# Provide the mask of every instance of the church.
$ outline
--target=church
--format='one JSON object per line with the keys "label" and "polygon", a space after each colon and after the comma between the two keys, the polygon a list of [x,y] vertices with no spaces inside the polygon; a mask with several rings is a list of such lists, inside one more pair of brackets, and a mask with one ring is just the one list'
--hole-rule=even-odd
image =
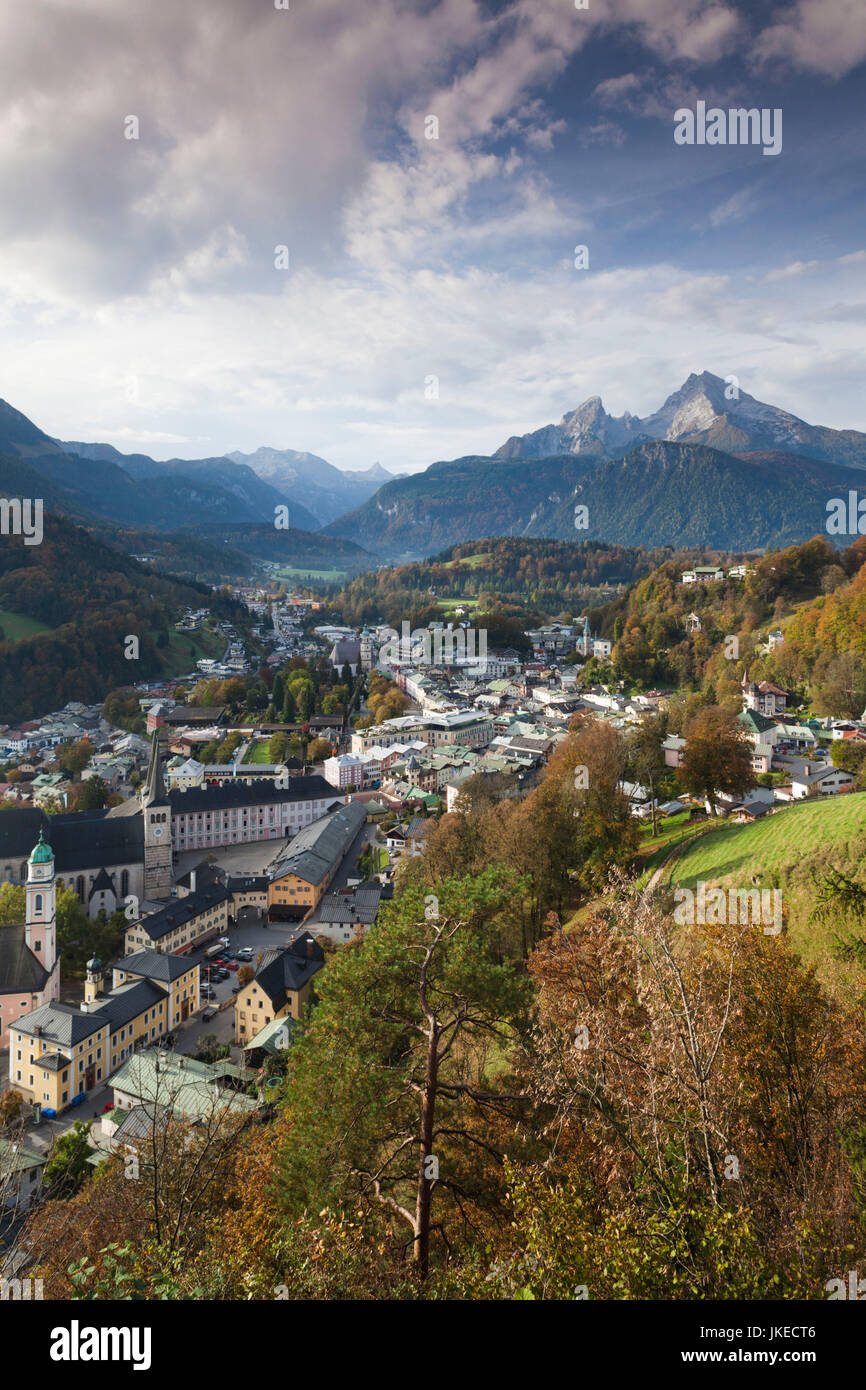
{"label": "church", "polygon": [[274,781],[227,778],[221,784],[182,791],[165,791],[158,732],[154,730],[147,776],[139,794],[112,809],[52,815],[33,807],[0,810],[0,882],[23,883],[27,880],[27,855],[40,835],[53,851],[58,887],[72,888],[93,919],[103,908],[108,916],[132,896],[141,902],[158,902],[171,897],[173,854],[268,838],[287,838],[343,800],[321,776],[287,777],[281,787]]}
{"label": "church", "polygon": [[171,845],[170,806],[164,788],[157,735],[154,735],[147,777],[139,795],[112,809],[49,815],[39,808],[8,809],[0,812],[0,881],[23,884],[27,878],[27,854],[38,836],[50,845],[53,854],[58,888],[72,888],[92,919],[103,909],[109,917],[132,894],[138,901],[168,897],[171,891]]}
{"label": "church", "polygon": [[24,923],[0,927],[0,1049],[9,1046],[9,1027],[23,1016],[44,1005],[59,1000],[60,968],[56,939],[56,883],[53,851],[41,835],[26,862],[26,906]]}

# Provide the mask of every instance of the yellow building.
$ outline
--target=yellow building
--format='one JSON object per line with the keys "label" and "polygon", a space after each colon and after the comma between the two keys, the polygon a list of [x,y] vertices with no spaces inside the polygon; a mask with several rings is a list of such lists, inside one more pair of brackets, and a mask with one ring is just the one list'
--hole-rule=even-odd
{"label": "yellow building", "polygon": [[352,802],[326,814],[300,831],[283,849],[269,867],[268,907],[283,908],[283,914],[303,918],[317,905],[365,824],[366,808],[362,802]]}
{"label": "yellow building", "polygon": [[226,932],[232,900],[229,890],[220,882],[212,882],[201,888],[196,888],[159,910],[141,918],[125,931],[125,949],[128,954],[143,950],[164,953],[187,952],[206,941]]}
{"label": "yellow building", "polygon": [[235,1041],[244,1046],[267,1024],[278,1017],[300,1018],[312,1000],[314,977],[324,966],[324,950],[305,930],[284,949],[264,952],[260,958],[254,978],[240,990],[235,1003]]}
{"label": "yellow building", "polygon": [[101,963],[96,959],[89,961],[84,1001],[79,1007],[59,1002],[49,1003],[22,1017],[10,1027],[9,1077],[11,1085],[28,1100],[57,1113],[104,1081],[131,1053],[160,1039],[200,1007],[198,966],[176,957],[146,951],[124,959],[114,968],[112,990],[103,993],[104,977]]}

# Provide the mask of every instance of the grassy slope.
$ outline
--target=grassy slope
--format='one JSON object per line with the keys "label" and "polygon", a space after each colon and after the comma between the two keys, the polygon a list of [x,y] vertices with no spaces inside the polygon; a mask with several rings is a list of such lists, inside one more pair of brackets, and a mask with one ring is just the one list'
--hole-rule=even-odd
{"label": "grassy slope", "polygon": [[[172,628],[169,629],[169,646],[161,650],[164,666],[164,676],[169,677],[186,674],[194,669],[197,661],[206,658],[218,658],[222,656],[226,645],[225,636],[207,627],[202,627],[190,632],[178,632]],[[194,655],[190,651],[190,645],[194,647]],[[156,632],[151,634],[156,639]]]}
{"label": "grassy slope", "polygon": [[866,853],[866,792],[806,802],[783,809],[753,825],[724,825],[703,835],[670,863],[669,882],[693,887],[698,880],[726,887],[750,888],[752,875],[759,875],[761,888],[781,887],[792,943],[806,961],[816,963],[823,981],[849,998],[866,987],[866,973],[836,960],[832,953],[834,932],[831,926],[809,921],[814,902],[813,871],[820,873],[831,865],[862,880],[862,866]]}
{"label": "grassy slope", "polygon": [[6,610],[0,609],[0,628],[3,632],[5,641],[16,642],[54,631],[52,627],[31,617]]}

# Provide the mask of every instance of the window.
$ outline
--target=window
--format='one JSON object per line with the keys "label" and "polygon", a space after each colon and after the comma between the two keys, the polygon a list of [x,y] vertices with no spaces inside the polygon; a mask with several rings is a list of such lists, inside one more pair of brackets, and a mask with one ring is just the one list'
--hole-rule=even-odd
{"label": "window", "polygon": [[42,893],[36,893],[34,901],[34,911],[40,914],[43,910],[43,905],[44,899]]}

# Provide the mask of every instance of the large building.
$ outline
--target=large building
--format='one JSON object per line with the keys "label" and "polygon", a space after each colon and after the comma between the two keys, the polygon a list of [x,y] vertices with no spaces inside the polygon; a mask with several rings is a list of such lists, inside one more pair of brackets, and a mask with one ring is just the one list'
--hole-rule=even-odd
{"label": "large building", "polygon": [[437,747],[441,745],[458,745],[471,748],[485,747],[495,735],[493,721],[489,716],[468,710],[457,710],[433,714],[401,716],[365,730],[352,732],[350,753],[361,754],[377,745],[387,748],[394,744],[418,741]]}
{"label": "large building", "polygon": [[269,869],[269,910],[284,917],[304,917],[317,905],[333,880],[348,851],[366,823],[367,808],[363,802],[353,801],[330,812],[299,832],[276,857]]}
{"label": "large building", "polygon": [[59,998],[60,966],[56,943],[56,884],[53,852],[41,836],[29,856],[27,870],[25,923],[0,926],[0,1048],[9,1046],[11,1027],[24,1015]]}
{"label": "large building", "polygon": [[146,951],[122,959],[113,971],[113,987],[105,993],[103,967],[96,958],[88,962],[84,999],[80,1006],[50,1001],[19,1018],[10,1028],[9,1077],[11,1085],[28,1100],[58,1114],[101,1083],[134,1052],[157,1041],[199,1007],[199,970],[196,964]]}
{"label": "large building", "polygon": [[134,922],[125,931],[125,948],[128,953],[143,950],[161,953],[185,953],[227,931],[232,895],[228,887],[220,881],[214,881],[169,901],[166,905]]}
{"label": "large building", "polygon": [[230,780],[218,786],[210,786],[169,793],[172,845],[176,852],[270,839],[286,838],[316,820],[338,800],[334,788],[319,775],[281,778],[286,785],[281,786],[272,781],[242,782]]}

